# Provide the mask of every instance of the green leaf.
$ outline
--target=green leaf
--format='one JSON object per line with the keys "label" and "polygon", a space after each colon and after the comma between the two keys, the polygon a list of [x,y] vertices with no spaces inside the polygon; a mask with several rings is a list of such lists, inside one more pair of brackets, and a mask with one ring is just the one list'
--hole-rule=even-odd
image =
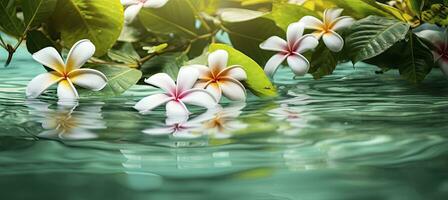
{"label": "green leaf", "polygon": [[50,46],[54,47],[54,44],[52,40],[41,31],[39,30],[32,30],[27,33],[27,38],[26,42],[27,50],[32,54],[46,47],[50,47]]}
{"label": "green leaf", "polygon": [[310,69],[308,73],[312,74],[314,78],[315,79],[319,79],[327,75],[331,75],[335,69],[338,63],[338,60],[336,55],[332,52],[322,43],[317,48],[315,52],[313,53],[310,64]]}
{"label": "green leaf", "polygon": [[137,66],[138,66],[138,61],[140,60],[140,56],[139,55],[135,50],[132,44],[130,43],[125,43],[118,49],[113,49],[109,50],[108,55],[108,57],[115,61],[128,64],[133,64]]}
{"label": "green leaf", "polygon": [[153,58],[148,61],[142,65],[140,70],[144,73],[143,77],[149,77],[154,74],[159,72],[163,72],[168,74],[169,75],[174,79],[176,79],[178,71],[183,64],[185,62],[189,59],[188,58],[184,53],[165,53],[167,54],[160,55]]}
{"label": "green leaf", "polygon": [[405,45],[406,51],[401,52],[402,57],[400,59],[401,62],[399,63],[398,68],[401,75],[407,80],[413,83],[419,83],[424,80],[424,79],[431,70],[434,64],[433,55],[429,49],[423,42],[420,38],[411,32],[409,32],[409,40]]}
{"label": "green leaf", "polygon": [[263,97],[270,97],[278,95],[275,88],[272,84],[269,79],[265,74],[262,68],[253,60],[247,56],[243,53],[227,45],[223,44],[212,44],[209,48],[209,53],[221,49],[227,51],[229,55],[229,59],[228,64],[229,66],[234,65],[240,65],[246,71],[247,77],[245,84],[255,95]]}
{"label": "green leaf", "polygon": [[52,25],[55,30],[61,33],[61,38],[64,43],[65,47],[70,48],[73,44],[82,39],[90,39],[95,44],[96,48],[95,56],[101,56],[107,53],[108,49],[112,47],[120,35],[124,22],[123,7],[119,0],[58,0],[54,15],[52,17]]}
{"label": "green leaf", "polygon": [[138,82],[143,74],[140,71],[135,69],[124,67],[102,65],[89,68],[95,69],[100,71],[105,74],[108,79],[108,83],[104,89],[98,92],[82,89],[80,92],[82,96],[117,96],[123,93]]}
{"label": "green leaf", "polygon": [[314,16],[318,18],[320,18],[317,14],[317,13],[313,11],[302,6],[288,3],[284,2],[285,3],[275,3],[273,4],[272,13],[272,17],[278,26],[282,28],[282,29],[286,31],[289,24],[299,21],[302,17],[309,15],[310,16]]}
{"label": "green leaf", "polygon": [[422,11],[425,4],[425,0],[406,0],[406,4],[410,9],[413,12],[419,16]]}
{"label": "green leaf", "polygon": [[8,34],[18,37],[22,36],[23,33],[25,28],[23,23],[17,16],[16,8],[15,4],[15,0],[0,0],[0,26],[3,31]]}
{"label": "green leaf", "polygon": [[246,21],[250,20],[263,16],[265,13],[259,11],[255,11],[246,9],[236,8],[225,8],[219,10],[221,20],[225,22],[231,22],[229,23]]}
{"label": "green leaf", "polygon": [[259,48],[259,45],[268,38],[275,35],[282,37],[286,34],[282,29],[277,26],[273,20],[271,20],[270,15],[264,15],[258,18],[247,21],[232,23],[223,23],[224,29],[228,34],[232,43],[233,47],[237,49],[250,57],[259,64],[264,65],[274,53],[266,51]]}
{"label": "green leaf", "polygon": [[56,6],[57,0],[21,0],[24,18],[27,30],[28,29],[35,26],[36,26],[45,21],[51,16]]}
{"label": "green leaf", "polygon": [[198,31],[195,26],[196,19],[194,11],[187,0],[170,0],[167,4],[160,8],[154,9],[146,8],[141,10],[139,16],[141,22],[148,30],[152,32],[166,34],[173,33],[180,36],[186,37],[191,39],[199,36]]}
{"label": "green leaf", "polygon": [[361,19],[366,17],[372,15],[382,16],[391,18],[396,17],[390,13],[390,12],[375,1],[373,0],[332,0],[329,2],[332,2],[336,4],[339,8],[343,8],[345,12],[351,14],[349,15],[357,19]]}
{"label": "green leaf", "polygon": [[144,45],[143,50],[147,51],[148,54],[157,53],[161,53],[167,46],[168,48],[168,44],[166,43],[164,43],[159,45],[153,46],[145,46]]}
{"label": "green leaf", "polygon": [[349,33],[346,39],[346,41],[350,57],[354,63],[368,59],[376,56],[382,53],[398,42],[405,38],[410,28],[409,24],[395,20],[391,20],[383,17],[374,16],[370,16],[366,18],[358,21],[348,30]]}

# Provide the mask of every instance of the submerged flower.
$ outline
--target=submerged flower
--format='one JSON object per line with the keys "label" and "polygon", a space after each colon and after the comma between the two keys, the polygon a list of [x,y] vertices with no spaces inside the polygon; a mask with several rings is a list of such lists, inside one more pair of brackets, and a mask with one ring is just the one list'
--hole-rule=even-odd
{"label": "submerged flower", "polygon": [[354,23],[354,19],[348,16],[344,16],[340,17],[344,9],[333,8],[324,10],[324,17],[322,21],[312,16],[306,16],[302,18],[299,22],[304,23],[307,29],[317,30],[313,34],[319,39],[322,37],[325,44],[330,50],[334,52],[338,52],[342,50],[344,45],[344,41],[342,37],[335,31],[341,30],[350,26]]}
{"label": "submerged flower", "polygon": [[448,77],[448,33],[445,29],[444,33],[443,31],[428,30],[424,30],[416,34],[420,37],[425,39],[429,41],[433,44],[433,48],[432,52],[434,56],[434,59],[438,64],[443,73]]}
{"label": "submerged flower", "polygon": [[146,8],[159,8],[164,6],[168,1],[169,0],[121,0],[121,4],[125,6],[128,6],[125,10],[124,14],[126,23],[129,23],[133,21],[143,7]]}
{"label": "submerged flower", "polygon": [[228,60],[228,53],[223,50],[218,50],[211,53],[208,57],[208,63],[209,67],[202,65],[190,65],[199,70],[200,74],[199,79],[195,86],[196,87],[205,89],[215,96],[218,102],[221,98],[222,94],[230,100],[243,101],[246,99],[246,91],[244,86],[239,82],[247,79],[246,73],[242,67],[237,65],[227,66]]}
{"label": "submerged flower", "polygon": [[107,79],[105,75],[99,71],[92,69],[80,69],[93,55],[95,51],[95,46],[88,40],[82,40],[73,45],[68,55],[66,62],[64,63],[62,58],[54,47],[47,47],[33,54],[33,58],[40,63],[54,70],[50,72],[44,73],[39,75],[30,81],[26,90],[26,95],[31,98],[36,98],[47,89],[54,84],[58,83],[57,94],[59,99],[71,101],[75,100],[79,97],[76,88],[73,86],[76,85],[96,91],[103,89],[107,83]]}
{"label": "submerged flower", "polygon": [[146,113],[163,104],[166,104],[166,112],[167,116],[186,116],[190,114],[185,104],[189,104],[209,108],[216,106],[217,100],[207,91],[203,89],[193,87],[199,76],[199,72],[195,68],[189,67],[182,67],[179,71],[177,79],[177,85],[169,75],[165,73],[158,73],[145,80],[146,83],[163,89],[166,93],[155,94],[144,98],[135,105],[134,108],[142,113]]}
{"label": "submerged flower", "polygon": [[303,35],[304,29],[304,23],[293,23],[288,26],[287,33],[287,41],[284,40],[277,36],[273,36],[269,38],[261,44],[260,43],[260,48],[266,50],[277,51],[278,53],[271,57],[266,64],[265,69],[266,74],[273,75],[281,64],[286,59],[289,66],[295,74],[299,76],[304,75],[308,72],[310,64],[308,60],[301,54],[309,50],[316,48],[318,44],[318,40],[314,36],[310,35]]}

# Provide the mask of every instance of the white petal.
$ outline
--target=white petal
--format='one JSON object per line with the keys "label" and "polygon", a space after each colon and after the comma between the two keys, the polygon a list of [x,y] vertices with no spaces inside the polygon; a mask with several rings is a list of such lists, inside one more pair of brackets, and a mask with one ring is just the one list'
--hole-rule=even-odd
{"label": "white petal", "polygon": [[291,49],[294,49],[294,46],[302,36],[304,31],[304,24],[299,22],[297,22],[289,25],[287,29],[287,38],[288,44]]}
{"label": "white petal", "polygon": [[159,8],[164,6],[168,1],[169,0],[148,0],[144,3],[144,7],[149,8]]}
{"label": "white petal", "polygon": [[107,82],[107,77],[101,72],[97,70],[91,69],[78,69],[69,73],[69,77],[73,84],[77,85],[90,90],[97,91],[101,90],[106,86]]}
{"label": "white petal", "polygon": [[173,137],[178,138],[190,139],[197,138],[201,136],[200,134],[194,134],[190,132],[192,131],[186,130],[180,130],[182,131],[177,131],[173,133]]}
{"label": "white petal", "polygon": [[214,82],[215,83],[210,83],[205,89],[211,94],[212,94],[216,101],[219,102],[221,99],[222,95],[222,91],[218,84]]}
{"label": "white petal", "polygon": [[26,96],[30,98],[36,98],[52,85],[58,82],[63,79],[63,78],[59,76],[54,73],[45,73],[37,76],[29,82],[27,87],[26,90]]}
{"label": "white petal", "polygon": [[177,79],[176,85],[177,83],[177,93],[180,94],[185,91],[190,89],[193,88],[194,84],[195,84],[199,77],[199,72],[197,69],[190,67],[183,67],[179,70],[178,74]]}
{"label": "white petal", "polygon": [[338,31],[349,27],[356,21],[352,18],[347,16],[343,17],[340,17],[336,19],[332,28],[333,31]]}
{"label": "white petal", "polygon": [[310,64],[307,59],[303,56],[299,54],[295,54],[297,55],[292,55],[287,58],[288,65],[289,65],[292,70],[297,76],[301,76],[305,75],[308,71],[310,66]]}
{"label": "white petal", "polygon": [[286,51],[287,49],[287,42],[281,38],[277,36],[272,36],[258,46],[261,48],[261,49],[273,51]]}
{"label": "white petal", "polygon": [[208,58],[208,62],[209,66],[213,73],[217,74],[221,71],[227,67],[228,58],[228,54],[227,51],[223,50],[217,50],[209,54]]}
{"label": "white petal", "polygon": [[152,128],[143,130],[142,132],[146,134],[155,136],[168,135],[172,134],[174,131],[175,130],[171,127],[164,127],[162,128]]}
{"label": "white petal", "polygon": [[311,16],[304,16],[299,22],[303,23],[304,24],[306,29],[321,30],[324,26],[323,22],[315,17]]}
{"label": "white petal", "polygon": [[173,95],[175,94],[176,86],[175,82],[173,80],[168,74],[164,73],[158,73],[153,75],[147,79],[145,79],[145,82],[156,87],[160,88],[170,94]]}
{"label": "white petal", "polygon": [[267,75],[271,76],[276,72],[278,68],[286,58],[287,56],[286,54],[278,53],[271,57],[266,64],[264,70]]}
{"label": "white petal", "polygon": [[64,133],[59,135],[59,138],[63,139],[72,140],[81,140],[97,138],[98,136],[90,131],[82,128],[72,128],[74,129],[66,130],[68,131]]}
{"label": "white petal", "polygon": [[125,6],[130,6],[131,5],[140,3],[140,1],[138,0],[121,0],[121,4]]}
{"label": "white petal", "polygon": [[177,116],[188,116],[190,113],[184,104],[180,101],[170,100],[166,105],[166,114],[168,117]]}
{"label": "white petal", "polygon": [[236,66],[231,66],[222,71],[223,72],[219,75],[221,76],[234,78],[234,79],[242,81],[247,79],[247,75],[244,69],[240,66],[234,65]]}
{"label": "white petal", "polygon": [[207,91],[203,89],[191,89],[181,94],[181,101],[187,104],[189,104],[203,107],[208,108],[215,107],[217,104],[217,100],[212,94]]}
{"label": "white petal", "polygon": [[221,81],[220,79],[219,86],[221,87],[223,95],[229,99],[235,101],[245,101],[246,99],[246,91],[244,87],[239,81],[229,78],[230,79],[223,80]]}
{"label": "white petal", "polygon": [[63,74],[65,70],[65,65],[62,59],[62,58],[55,48],[51,47],[47,47],[33,54],[32,57],[38,62],[60,73],[61,74]]}
{"label": "white petal", "polygon": [[329,8],[331,9],[326,9],[324,12],[324,23],[331,23],[333,22],[342,14],[343,10],[344,9],[336,8]]}
{"label": "white petal", "polygon": [[444,33],[440,31],[428,30],[424,30],[417,33],[418,36],[425,39],[429,41],[436,46],[440,46],[445,43],[445,37]]}
{"label": "white petal", "polygon": [[60,101],[70,101],[70,102],[77,99],[79,97],[75,87],[73,85],[69,79],[67,79],[59,82],[57,90],[57,94]]}
{"label": "white petal", "polygon": [[199,74],[199,79],[208,79],[210,77],[211,73],[211,72],[210,68],[204,65],[190,65],[185,67],[192,67],[198,70]]}
{"label": "white petal", "polygon": [[296,52],[300,54],[301,54],[307,51],[314,49],[318,46],[319,42],[316,38],[315,36],[311,35],[305,35],[298,41],[297,46]]}
{"label": "white petal", "polygon": [[140,3],[138,4],[130,5],[129,7],[125,9],[124,14],[125,21],[126,23],[130,23],[133,22],[136,17],[140,11],[143,6],[144,5]]}
{"label": "white petal", "polygon": [[165,94],[155,94],[144,98],[137,103],[134,107],[134,108],[140,112],[144,112],[144,113],[148,112],[161,105],[166,103],[172,99],[173,98]]}
{"label": "white petal", "polygon": [[335,52],[339,52],[343,49],[344,43],[344,42],[341,36],[335,32],[331,31],[323,35],[323,40],[325,44],[331,51]]}
{"label": "white petal", "polygon": [[82,67],[94,54],[96,49],[95,50],[95,46],[90,40],[84,39],[83,39],[74,44],[69,53],[67,57],[66,66],[66,72],[69,72],[75,69],[78,69]]}

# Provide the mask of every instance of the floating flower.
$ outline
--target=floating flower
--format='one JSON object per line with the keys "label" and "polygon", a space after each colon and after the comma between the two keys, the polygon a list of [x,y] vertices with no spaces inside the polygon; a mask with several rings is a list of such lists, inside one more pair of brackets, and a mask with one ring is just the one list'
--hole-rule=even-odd
{"label": "floating flower", "polygon": [[164,6],[168,1],[169,0],[121,0],[121,4],[125,6],[128,6],[125,10],[124,14],[125,18],[125,22],[128,23],[132,22],[138,14],[143,7],[146,8],[159,8]]}
{"label": "floating flower", "polygon": [[305,28],[309,29],[316,30],[313,34],[319,39],[322,37],[325,44],[330,50],[334,52],[338,52],[342,50],[344,45],[344,41],[342,37],[335,31],[341,30],[350,26],[354,23],[354,19],[348,16],[344,16],[340,17],[344,9],[332,8],[324,10],[324,15],[323,22],[320,20],[312,16],[306,16],[302,18],[299,22],[305,23]]}
{"label": "floating flower", "polygon": [[190,114],[185,104],[190,104],[210,108],[216,106],[217,102],[213,95],[204,89],[196,88],[192,88],[199,77],[199,73],[197,69],[190,67],[182,67],[178,74],[177,81],[177,85],[169,75],[165,73],[158,73],[145,80],[146,83],[163,89],[166,93],[155,94],[144,98],[133,107],[143,113],[146,113],[163,104],[166,104],[166,112],[167,116],[186,116]]}
{"label": "floating flower", "polygon": [[210,92],[219,101],[222,95],[226,97],[231,100],[240,101],[245,101],[246,97],[246,91],[244,86],[239,82],[247,79],[246,73],[242,67],[237,65],[227,66],[228,60],[228,55],[227,51],[223,50],[218,50],[211,53],[208,57],[208,63],[209,67],[202,65],[190,65],[199,70],[200,74],[199,79],[195,86],[195,87],[199,88],[203,88]]}
{"label": "floating flower", "polygon": [[434,59],[438,64],[442,72],[448,77],[448,35],[447,31],[442,32],[442,31],[429,30],[425,30],[418,33],[416,34],[420,37],[425,39],[429,41],[433,44],[433,48],[432,52],[434,56]]}
{"label": "floating flower", "polygon": [[310,35],[303,35],[304,29],[304,23],[293,23],[288,26],[287,33],[287,41],[277,36],[273,36],[267,39],[267,40],[260,44],[260,48],[266,50],[277,51],[278,53],[271,57],[266,64],[265,69],[266,74],[273,75],[276,71],[282,62],[286,59],[289,66],[296,75],[300,76],[304,75],[308,72],[310,64],[309,61],[301,54],[309,50],[316,48],[318,44],[318,40],[314,36]]}
{"label": "floating flower", "polygon": [[62,58],[54,47],[47,47],[33,54],[33,58],[40,63],[54,70],[50,72],[44,73],[39,75],[30,81],[26,90],[26,95],[30,98],[36,98],[51,86],[54,84],[58,83],[57,93],[59,100],[75,101],[79,97],[77,91],[74,85],[76,85],[96,91],[103,89],[107,83],[107,79],[105,75],[99,71],[92,69],[80,69],[93,55],[95,51],[95,46],[88,40],[82,40],[74,44],[67,57],[66,63],[64,63]]}

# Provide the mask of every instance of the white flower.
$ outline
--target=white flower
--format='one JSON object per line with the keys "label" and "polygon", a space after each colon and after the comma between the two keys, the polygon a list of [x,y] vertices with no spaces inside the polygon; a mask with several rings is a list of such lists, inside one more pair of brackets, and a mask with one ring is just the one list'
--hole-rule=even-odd
{"label": "white flower", "polygon": [[82,40],[73,45],[68,55],[66,62],[64,63],[62,58],[57,51],[57,50],[52,47],[45,48],[33,54],[33,58],[40,63],[54,70],[54,71],[41,74],[30,81],[26,90],[26,95],[30,98],[36,98],[52,85],[58,83],[57,94],[60,101],[73,101],[79,98],[77,91],[74,85],[76,85],[96,91],[103,89],[107,83],[107,79],[105,75],[99,71],[92,69],[80,69],[93,55],[95,51],[95,46],[88,40]]}
{"label": "white flower", "polygon": [[313,34],[319,39],[322,37],[325,44],[330,50],[334,52],[338,52],[342,50],[344,45],[344,39],[335,31],[338,31],[351,26],[355,20],[348,16],[344,16],[340,17],[344,9],[334,8],[324,10],[324,15],[323,22],[320,20],[312,16],[306,16],[302,18],[299,22],[305,23],[305,28],[309,29],[316,30]]}
{"label": "white flower", "polygon": [[138,14],[143,7],[146,8],[159,8],[164,6],[168,1],[169,0],[121,0],[121,4],[125,6],[128,6],[125,10],[124,14],[125,18],[125,22],[128,23],[132,22]]}
{"label": "white flower", "polygon": [[202,123],[206,120],[211,118],[211,115],[206,115],[209,117],[204,119],[204,115],[200,115],[200,116],[193,119],[189,120],[188,116],[168,116],[165,122],[165,126],[161,127],[151,128],[143,130],[142,132],[149,135],[155,136],[159,136],[170,135],[177,138],[196,138],[201,136],[200,132],[204,129]]}
{"label": "white flower", "polygon": [[158,73],[145,80],[146,83],[163,89],[166,93],[155,94],[144,98],[135,105],[134,108],[142,113],[146,113],[163,104],[166,104],[166,112],[167,116],[186,116],[190,114],[185,104],[189,104],[209,108],[213,107],[217,105],[217,100],[207,91],[203,89],[197,88],[192,89],[199,76],[199,72],[195,68],[189,67],[182,67],[179,71],[177,79],[177,85],[169,75],[164,73]]}
{"label": "white flower", "polygon": [[267,75],[273,75],[286,58],[289,66],[296,75],[300,76],[304,75],[308,72],[310,64],[308,60],[301,54],[309,50],[316,48],[318,44],[318,40],[314,36],[310,35],[303,35],[304,29],[304,23],[293,23],[288,26],[287,33],[287,41],[284,40],[277,36],[273,36],[269,38],[260,45],[260,49],[275,51],[279,52],[269,59],[264,69]]}
{"label": "white flower", "polygon": [[208,63],[209,67],[202,65],[190,65],[190,67],[193,67],[199,70],[200,74],[198,82],[195,85],[196,88],[203,88],[213,94],[218,101],[218,103],[221,98],[222,94],[226,97],[231,100],[241,101],[245,101],[246,97],[246,91],[244,86],[239,82],[247,79],[246,73],[241,66],[235,65],[231,66],[227,66],[228,60],[228,55],[227,51],[223,50],[218,50],[211,53],[208,57]]}
{"label": "white flower", "polygon": [[442,32],[442,31],[429,30],[425,30],[418,33],[417,34],[418,36],[427,40],[430,41],[435,49],[432,50],[433,56],[434,54],[434,59],[438,64],[442,72],[448,77],[448,35],[447,31]]}
{"label": "white flower", "polygon": [[[242,109],[247,105],[244,103],[238,103],[240,104],[235,104],[224,108],[220,107],[213,111],[212,115],[213,117],[204,123],[204,134],[211,135],[215,138],[221,139],[228,138],[232,136],[232,132],[247,128],[247,124],[236,119],[243,113]],[[207,116],[207,113],[203,114]],[[201,117],[204,118],[206,117]]]}

